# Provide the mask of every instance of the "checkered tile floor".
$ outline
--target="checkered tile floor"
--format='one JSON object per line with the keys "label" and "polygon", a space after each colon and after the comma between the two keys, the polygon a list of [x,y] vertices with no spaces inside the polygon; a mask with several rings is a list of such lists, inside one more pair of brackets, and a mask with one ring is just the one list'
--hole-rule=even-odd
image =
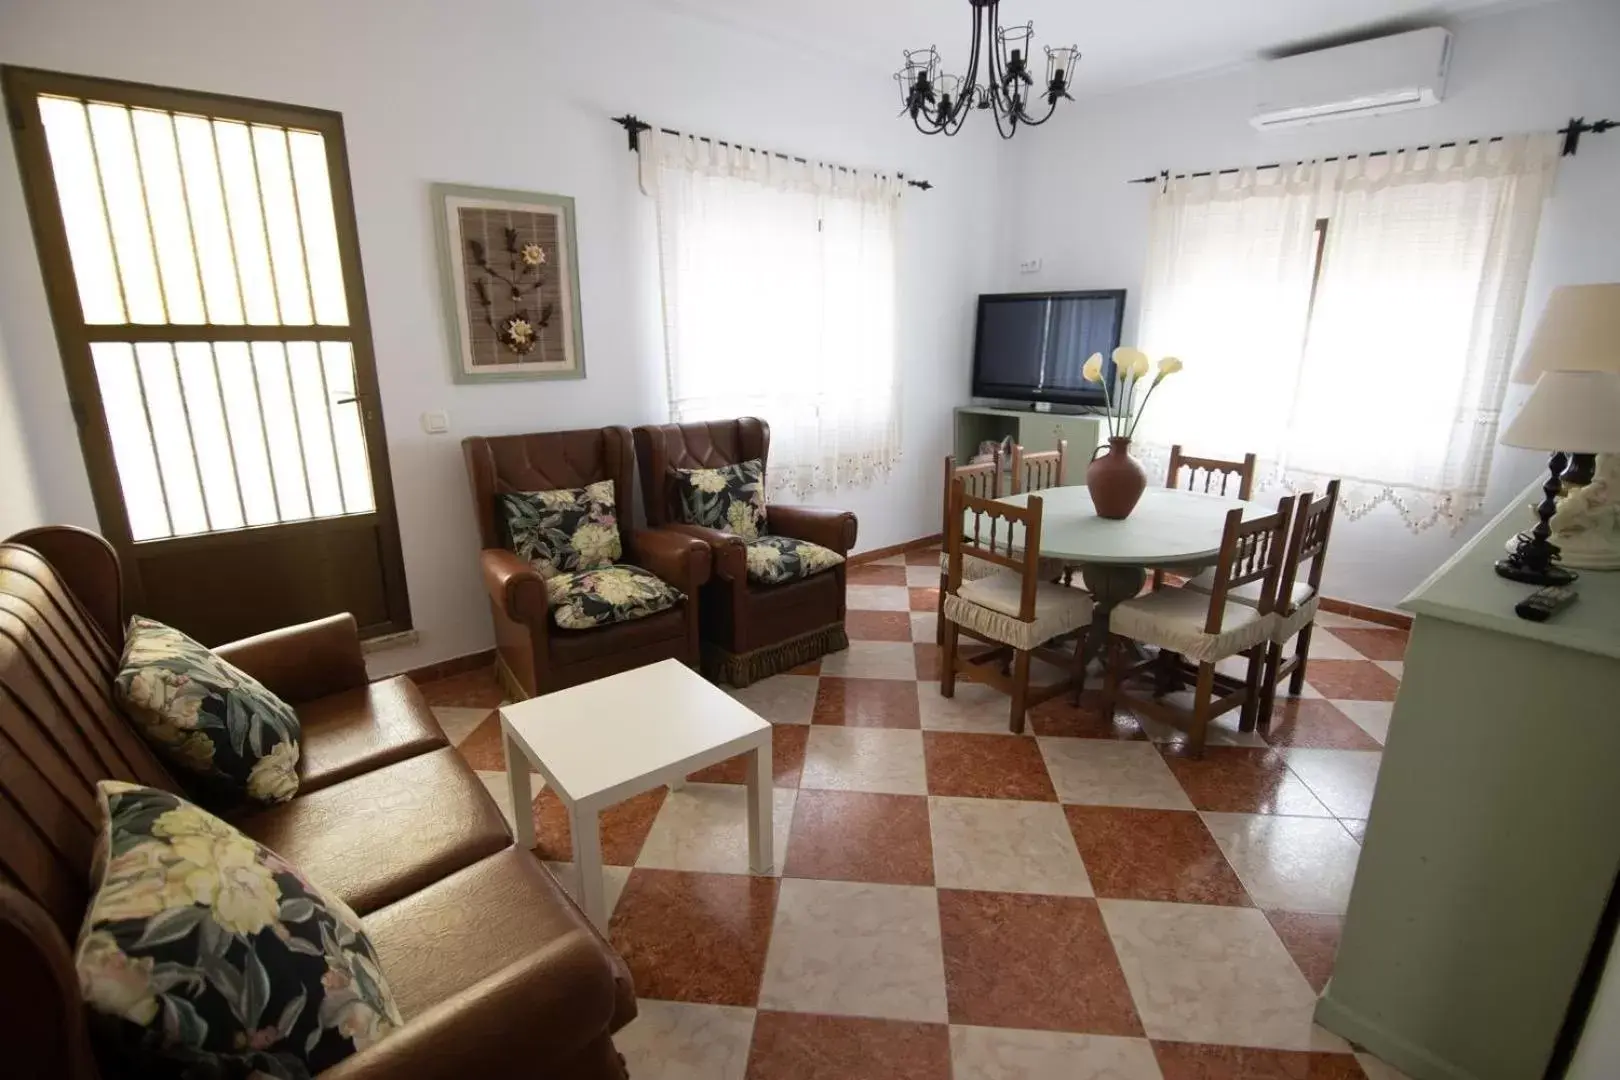
{"label": "checkered tile floor", "polygon": [[[935,625],[937,553],[915,552],[851,569],[847,651],[735,693],[774,726],[776,875],[748,876],[741,759],[703,771],[679,791],[652,790],[602,814],[612,940],[633,970],[642,1013],[617,1039],[636,1079],[946,1080],[1390,1080],[1399,1074],[1312,1023],[1313,1001],[1330,974],[1406,646],[1405,633],[1326,614],[1319,619],[1304,697],[1282,700],[1267,736],[1239,734],[1229,713],[1201,761],[1186,756],[1179,733],[1121,710],[1105,716],[1090,698],[1077,709],[1064,696],[1032,711],[1029,735],[1007,733],[1008,699],[985,685],[960,681],[954,701],[939,696]],[[453,741],[509,814],[492,678],[477,672],[423,687]],[[567,817],[555,796],[543,789],[532,805],[541,854],[572,888]]]}

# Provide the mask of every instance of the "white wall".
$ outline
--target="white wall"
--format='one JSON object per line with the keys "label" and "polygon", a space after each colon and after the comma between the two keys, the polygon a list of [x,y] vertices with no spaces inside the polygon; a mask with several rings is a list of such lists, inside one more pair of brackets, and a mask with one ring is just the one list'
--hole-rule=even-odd
{"label": "white wall", "polygon": [[43,512],[37,497],[29,458],[25,444],[5,350],[3,334],[0,334],[0,539],[43,522]]}
{"label": "white wall", "polygon": [[[1000,287],[1010,290],[1125,287],[1131,290],[1124,340],[1134,338],[1145,263],[1150,187],[1123,182],[1163,170],[1206,169],[1559,127],[1572,115],[1620,117],[1620,5],[1611,0],[1565,1],[1458,21],[1448,99],[1438,107],[1404,114],[1263,135],[1250,128],[1252,68],[1085,99],[1036,134],[1019,135],[1002,202],[1010,216],[1003,240]],[[1620,278],[1620,132],[1584,139],[1577,157],[1564,160],[1554,195],[1545,210],[1523,325],[1526,337],[1552,286]],[[1387,506],[1336,527],[1325,590],[1328,594],[1379,606],[1393,606],[1534,477],[1546,458],[1500,448],[1484,514],[1454,536],[1442,527],[1413,536]],[[1398,438],[1367,417],[1366,438]],[[1019,262],[1042,258],[1039,274],[1017,274]]]}
{"label": "white wall", "polygon": [[[849,164],[902,170],[938,185],[904,201],[899,255],[904,461],[887,484],[825,499],[859,513],[861,548],[893,544],[938,530],[937,459],[947,451],[949,408],[965,396],[974,297],[987,283],[988,218],[997,158],[983,138],[925,139],[896,121],[893,85],[881,72],[854,71],[827,57],[631,0],[485,0],[479,3],[291,0],[276,4],[53,0],[0,10],[0,61],[329,108],[343,112],[413,614],[421,644],[377,655],[377,671],[397,670],[489,647],[493,632],[476,570],[477,541],[458,441],[466,435],[664,421],[663,360],[650,204],[636,189],[635,160],[609,116],[632,110],[663,124]],[[561,193],[576,197],[587,380],[459,387],[451,382],[427,192],[432,180]],[[46,519],[96,525],[8,138],[0,155],[0,339],[15,359],[16,388]],[[438,408],[450,412],[451,437],[424,435],[419,414]]]}

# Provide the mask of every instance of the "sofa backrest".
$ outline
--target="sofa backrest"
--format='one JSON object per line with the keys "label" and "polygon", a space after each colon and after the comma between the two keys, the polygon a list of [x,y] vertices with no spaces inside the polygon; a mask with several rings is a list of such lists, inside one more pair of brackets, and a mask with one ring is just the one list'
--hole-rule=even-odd
{"label": "sofa backrest", "polygon": [[617,425],[610,427],[463,439],[462,445],[471,483],[483,549],[507,547],[506,534],[496,511],[495,496],[502,493],[577,488],[605,480],[613,479],[621,543],[627,543],[634,507],[634,464],[630,429]]}
{"label": "sofa backrest", "polygon": [[88,900],[88,876],[99,825],[94,785],[101,779],[120,779],[179,792],[175,781],[124,717],[111,693],[119,656],[50,564],[34,549],[11,542],[0,544],[0,880],[42,907],[70,942],[77,934]]}
{"label": "sofa backrest", "polygon": [[641,473],[643,496],[648,524],[655,527],[680,520],[679,495],[674,482],[673,470],[711,468],[757,459],[766,460],[769,446],[769,425],[763,420],[751,416],[733,420],[637,427],[634,432],[636,458]]}

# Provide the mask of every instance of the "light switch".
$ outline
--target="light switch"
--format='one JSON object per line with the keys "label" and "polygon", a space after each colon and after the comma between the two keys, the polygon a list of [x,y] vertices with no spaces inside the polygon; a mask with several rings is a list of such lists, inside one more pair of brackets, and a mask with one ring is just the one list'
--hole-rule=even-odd
{"label": "light switch", "polygon": [[434,411],[422,414],[421,423],[424,431],[429,434],[446,434],[449,429],[449,418],[447,413],[442,411]]}

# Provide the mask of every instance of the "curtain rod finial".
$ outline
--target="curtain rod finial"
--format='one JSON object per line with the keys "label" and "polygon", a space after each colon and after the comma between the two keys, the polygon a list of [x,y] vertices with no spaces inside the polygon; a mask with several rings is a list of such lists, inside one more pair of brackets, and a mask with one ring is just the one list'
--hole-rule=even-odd
{"label": "curtain rod finial", "polygon": [[639,151],[639,133],[650,129],[651,125],[641,120],[633,114],[626,113],[626,115],[612,118],[614,122],[620,125],[625,129],[628,139],[628,148],[632,151]]}

